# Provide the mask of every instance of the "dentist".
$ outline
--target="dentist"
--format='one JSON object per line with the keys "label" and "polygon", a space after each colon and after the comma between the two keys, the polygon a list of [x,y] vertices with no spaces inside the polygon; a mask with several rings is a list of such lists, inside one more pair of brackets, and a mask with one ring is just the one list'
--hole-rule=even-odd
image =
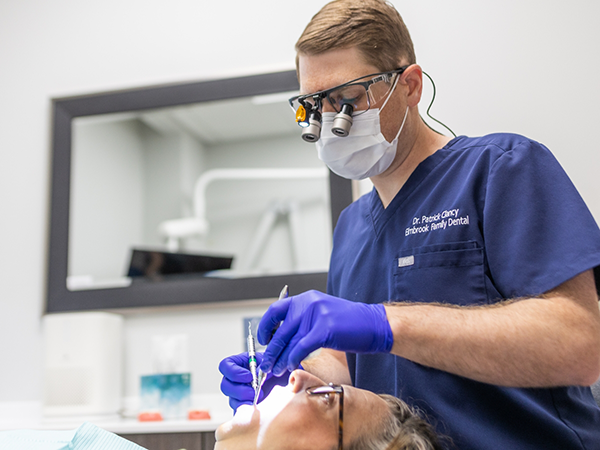
{"label": "dentist", "polygon": [[[336,174],[352,179],[370,178],[375,188],[344,210],[336,226],[326,294],[314,290],[273,303],[264,316],[257,331],[260,343],[270,343],[261,359],[261,370],[271,373],[267,386],[279,383],[299,366],[326,381],[391,394],[424,411],[460,449],[597,449],[600,441],[600,412],[588,387],[600,377],[600,315],[594,273],[600,265],[600,230],[577,191],[548,148],[530,139],[512,134],[449,138],[429,129],[418,113],[424,75],[416,60],[410,35],[399,14],[390,4],[379,0],[337,0],[326,5],[312,19],[297,42],[297,69],[302,95],[290,101],[316,120],[314,124],[300,114],[299,121],[322,128],[315,133],[318,155]],[[236,355],[221,361],[222,389],[233,407],[253,401],[246,357]],[[348,136],[335,132],[334,121],[352,111]],[[319,356],[305,360],[310,353],[321,348]]]}

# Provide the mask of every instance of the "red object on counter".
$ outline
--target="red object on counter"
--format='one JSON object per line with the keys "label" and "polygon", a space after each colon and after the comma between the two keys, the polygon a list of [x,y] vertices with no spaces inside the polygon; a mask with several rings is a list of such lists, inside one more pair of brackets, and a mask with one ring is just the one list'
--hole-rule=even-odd
{"label": "red object on counter", "polygon": [[164,419],[163,418],[160,412],[143,412],[138,414],[138,420],[141,422],[157,421],[161,421]]}
{"label": "red object on counter", "polygon": [[204,410],[189,410],[188,413],[188,419],[191,420],[210,420],[211,418],[210,414],[208,411]]}

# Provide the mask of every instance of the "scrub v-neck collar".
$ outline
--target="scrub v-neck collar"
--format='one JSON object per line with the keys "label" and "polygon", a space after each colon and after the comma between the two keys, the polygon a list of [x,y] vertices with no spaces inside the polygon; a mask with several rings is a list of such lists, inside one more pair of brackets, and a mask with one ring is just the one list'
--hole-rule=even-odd
{"label": "scrub v-neck collar", "polygon": [[462,135],[451,140],[442,148],[438,150],[420,163],[415,169],[387,207],[385,209],[375,188],[373,188],[370,194],[370,213],[375,233],[378,237],[386,224],[396,211],[415,191],[418,187],[428,176],[436,166],[448,156],[448,150],[459,140],[463,138]]}

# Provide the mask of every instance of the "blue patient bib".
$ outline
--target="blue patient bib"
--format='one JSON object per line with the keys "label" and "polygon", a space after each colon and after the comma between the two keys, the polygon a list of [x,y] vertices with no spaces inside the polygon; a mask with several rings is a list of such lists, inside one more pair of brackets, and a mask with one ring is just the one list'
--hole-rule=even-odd
{"label": "blue patient bib", "polygon": [[27,430],[21,430],[0,432],[0,449],[5,450],[145,450],[144,448],[136,444],[89,423],[85,423],[75,430],[61,431]]}

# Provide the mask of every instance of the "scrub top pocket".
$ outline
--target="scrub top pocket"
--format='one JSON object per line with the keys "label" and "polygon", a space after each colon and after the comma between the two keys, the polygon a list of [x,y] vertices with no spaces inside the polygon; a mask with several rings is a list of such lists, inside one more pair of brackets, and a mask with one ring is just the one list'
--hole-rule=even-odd
{"label": "scrub top pocket", "polygon": [[463,305],[483,304],[487,302],[484,271],[484,258],[483,249],[474,241],[459,242],[425,246],[414,248],[412,252],[399,255],[393,262],[394,288],[392,301],[436,302]]}

